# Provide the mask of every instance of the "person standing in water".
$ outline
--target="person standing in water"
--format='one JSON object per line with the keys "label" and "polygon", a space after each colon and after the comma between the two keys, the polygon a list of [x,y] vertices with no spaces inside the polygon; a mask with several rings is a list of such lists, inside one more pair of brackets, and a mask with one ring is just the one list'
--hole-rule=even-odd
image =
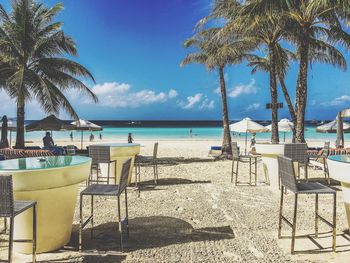
{"label": "person standing in water", "polygon": [[100,133],[99,136],[100,140],[102,140],[102,133]]}
{"label": "person standing in water", "polygon": [[189,134],[192,139],[192,131],[193,133],[192,128],[190,128],[189,133]]}
{"label": "person standing in water", "polygon": [[71,141],[73,141],[73,131],[72,133],[71,131],[70,136]]}
{"label": "person standing in water", "polygon": [[133,143],[134,140],[132,136],[132,133],[128,133],[128,143]]}

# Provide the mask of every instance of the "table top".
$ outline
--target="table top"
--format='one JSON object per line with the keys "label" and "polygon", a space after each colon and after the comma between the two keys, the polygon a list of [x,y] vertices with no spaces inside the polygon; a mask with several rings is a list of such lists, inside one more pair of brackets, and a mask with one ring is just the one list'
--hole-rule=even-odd
{"label": "table top", "polygon": [[23,158],[7,160],[0,161],[0,170],[7,171],[12,170],[10,171],[23,170],[34,170],[49,169],[60,168],[70,166],[74,166],[86,163],[91,161],[91,158],[82,156],[48,156],[46,157],[37,157]]}
{"label": "table top", "polygon": [[332,155],[334,156],[329,156],[328,159],[334,161],[346,163],[350,163],[350,155]]}
{"label": "table top", "polygon": [[131,147],[140,146],[140,144],[136,143],[106,143],[104,144],[94,144],[97,146],[102,146],[117,147]]}

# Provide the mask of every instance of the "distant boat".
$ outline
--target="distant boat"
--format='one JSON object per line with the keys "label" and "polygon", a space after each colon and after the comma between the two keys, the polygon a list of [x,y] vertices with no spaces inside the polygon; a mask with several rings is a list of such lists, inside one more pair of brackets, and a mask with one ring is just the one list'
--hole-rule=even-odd
{"label": "distant boat", "polygon": [[126,124],[131,125],[139,125],[142,123],[140,122],[136,122],[132,121]]}

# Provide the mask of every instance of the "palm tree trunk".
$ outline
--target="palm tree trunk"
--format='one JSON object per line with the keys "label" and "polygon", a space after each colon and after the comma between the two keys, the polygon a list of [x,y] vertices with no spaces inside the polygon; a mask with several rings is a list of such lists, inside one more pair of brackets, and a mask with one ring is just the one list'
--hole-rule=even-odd
{"label": "palm tree trunk", "polygon": [[293,135],[292,143],[293,142],[295,142],[296,130],[296,114],[293,105],[283,78],[280,74],[279,76],[279,82],[287,104],[291,118],[292,121],[294,125],[292,129]]}
{"label": "palm tree trunk", "polygon": [[24,129],[25,111],[25,105],[24,100],[20,99],[18,99],[17,104],[17,125],[16,138],[16,142],[15,147],[23,147],[25,146],[24,133]]}
{"label": "palm tree trunk", "polygon": [[226,89],[224,73],[224,69],[223,67],[219,67],[220,88],[221,91],[222,103],[223,123],[224,133],[222,145],[222,154],[227,154],[232,155],[231,138],[229,127],[229,120],[228,113],[227,100]]}
{"label": "palm tree trunk", "polygon": [[269,70],[270,76],[270,91],[272,107],[271,111],[272,113],[272,119],[271,117],[272,122],[271,135],[271,142],[274,143],[279,143],[278,122],[278,110],[277,106],[278,102],[277,84],[276,77],[276,71],[275,60],[274,49],[272,45],[270,45],[269,48],[269,58],[271,63],[270,64],[270,72]]}
{"label": "palm tree trunk", "polygon": [[305,116],[307,97],[307,80],[308,72],[309,50],[309,45],[307,37],[301,37],[300,42],[300,61],[296,92],[296,117],[297,121],[296,130],[296,142],[301,143],[305,142],[304,132]]}

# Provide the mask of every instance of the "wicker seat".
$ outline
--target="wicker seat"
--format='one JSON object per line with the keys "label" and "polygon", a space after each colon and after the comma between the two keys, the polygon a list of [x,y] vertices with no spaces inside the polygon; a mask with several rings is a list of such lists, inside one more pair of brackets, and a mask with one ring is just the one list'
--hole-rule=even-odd
{"label": "wicker seat", "polygon": [[[239,150],[237,143],[238,142],[232,142],[232,162],[231,179],[231,183],[233,183],[234,175],[235,177],[235,185],[237,185],[242,182],[238,182],[239,168],[239,163],[242,162],[249,162],[249,185],[252,185],[252,174],[255,178],[255,182],[254,186],[258,185],[257,184],[257,166],[259,155],[240,155]],[[267,175],[265,174],[266,176],[265,180],[266,179],[265,183],[269,184],[269,180]],[[251,170],[253,166],[254,170]],[[236,166],[235,168],[235,164],[236,162]]]}
{"label": "wicker seat", "polygon": [[[296,231],[297,208],[298,202],[298,194],[315,194],[315,236],[318,237],[318,221],[319,219],[331,227],[333,231],[333,238],[332,247],[334,252],[336,249],[336,191],[328,187],[317,182],[304,182],[298,183],[296,180],[294,167],[293,160],[284,156],[278,156],[279,175],[281,179],[281,198],[280,205],[279,220],[278,237],[281,238],[282,221],[286,222],[292,229],[292,235],[291,252],[293,255],[294,250]],[[319,194],[329,194],[333,195],[333,222],[331,223],[318,214],[318,200]],[[283,202],[285,189],[295,193],[293,222],[291,222],[284,217],[282,213],[283,207]]]}
{"label": "wicker seat", "polygon": [[330,184],[330,180],[327,162],[327,159],[330,153],[330,142],[325,142],[324,144],[324,148],[317,154],[309,154],[309,162],[315,166],[320,167],[324,172],[325,179],[326,183]]}
{"label": "wicker seat", "polygon": [[[110,153],[110,146],[92,145],[88,147],[89,157],[93,158],[92,159],[91,172],[88,184],[90,185],[92,181],[97,183],[104,182],[108,184],[110,183],[110,178],[111,164],[114,165],[114,184],[116,184],[116,178],[115,173],[116,175],[117,167],[116,160],[111,160]],[[100,175],[100,164],[106,164],[108,165],[107,172],[107,176],[104,176]],[[93,173],[96,173],[96,180],[93,180],[92,177]]]}
{"label": "wicker seat", "polygon": [[158,147],[158,143],[157,141],[154,145],[153,154],[152,156],[147,156],[137,155],[135,158],[135,183],[136,185],[141,182],[140,181],[141,168],[141,164],[150,164],[153,166],[154,182],[156,184],[157,184],[158,176],[158,166],[157,157]]}
{"label": "wicker seat", "polygon": [[[131,159],[128,159],[123,165],[120,180],[118,185],[94,184],[89,186],[84,190],[80,194],[80,217],[79,240],[79,251],[82,252],[82,231],[86,225],[90,222],[91,224],[91,231],[90,229],[91,238],[93,237],[94,217],[94,196],[117,196],[118,218],[120,238],[120,247],[123,251],[123,225],[125,225],[127,230],[127,236],[129,236],[128,214],[127,191],[127,185],[128,179],[131,163]],[[84,223],[83,220],[82,208],[83,204],[83,196],[91,196],[91,213],[88,219]],[[121,218],[120,197],[123,192],[125,193],[125,217],[123,221]]]}
{"label": "wicker seat", "polygon": [[[9,243],[8,262],[12,262],[13,258],[13,242],[32,242],[32,261],[36,263],[36,201],[14,201],[13,192],[13,187],[12,178],[11,174],[6,176],[0,176],[0,217],[5,218],[5,231],[7,230],[6,221],[7,217],[10,221],[9,238]],[[33,232],[32,239],[25,239],[15,240],[13,239],[14,225],[14,217],[22,213],[31,208],[33,209]]]}
{"label": "wicker seat", "polygon": [[309,159],[308,154],[307,152],[308,148],[306,143],[291,143],[289,144],[285,144],[284,151],[284,156],[290,158],[295,162],[297,163],[298,171],[297,175],[300,180],[300,168],[304,166],[305,179],[308,180],[308,163]]}

